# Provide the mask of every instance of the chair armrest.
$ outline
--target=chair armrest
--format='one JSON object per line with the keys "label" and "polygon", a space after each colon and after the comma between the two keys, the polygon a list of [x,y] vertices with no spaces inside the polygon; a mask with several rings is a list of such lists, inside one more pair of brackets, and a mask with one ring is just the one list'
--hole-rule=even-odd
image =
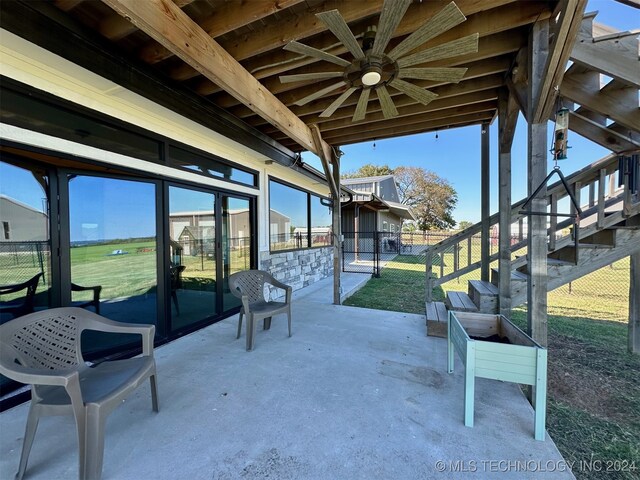
{"label": "chair armrest", "polygon": [[78,311],[78,317],[82,318],[83,328],[85,329],[110,333],[137,334],[142,335],[143,355],[148,356],[153,355],[153,346],[155,331],[155,326],[150,324],[137,324],[133,323],[117,322],[101,316],[92,312],[78,308],[73,308]]}
{"label": "chair armrest", "polygon": [[281,289],[286,290],[289,288],[292,288],[288,285],[283,283],[272,277],[266,282],[276,287]]}
{"label": "chair armrest", "polygon": [[93,291],[93,295],[94,301],[99,301],[100,295],[102,288],[102,286],[93,286],[85,287],[72,283],[71,286],[72,291]]}
{"label": "chair armrest", "polygon": [[15,381],[26,384],[60,386],[67,387],[72,381],[79,382],[79,371],[75,368],[60,370],[54,370],[42,368],[36,368],[26,367],[13,362],[7,362],[4,358],[0,364],[0,373],[5,376]]}

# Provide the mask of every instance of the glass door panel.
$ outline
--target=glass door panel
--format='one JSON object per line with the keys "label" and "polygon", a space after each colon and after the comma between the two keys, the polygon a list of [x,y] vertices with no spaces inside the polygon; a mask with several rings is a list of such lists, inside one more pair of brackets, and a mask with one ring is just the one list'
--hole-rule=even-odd
{"label": "glass door panel", "polygon": [[[80,175],[68,175],[70,260],[71,280],[71,305],[84,307],[117,321],[156,324],[157,314],[157,285],[156,188],[153,183]],[[123,341],[92,333],[88,335],[86,352],[109,349],[119,345]],[[126,339],[125,344],[132,340]]]}
{"label": "glass door panel", "polygon": [[252,241],[250,200],[223,195],[221,199],[222,223],[222,253],[223,275],[223,307],[225,311],[241,305],[241,301],[230,293],[228,285],[228,279],[230,275],[238,271],[247,270],[251,268],[252,253],[251,249]]}
{"label": "glass door panel", "polygon": [[171,320],[171,330],[176,331],[199,322],[217,314],[216,270],[217,262],[215,224],[215,194],[171,186],[169,190],[169,247],[170,260],[169,273]]}
{"label": "glass door panel", "polygon": [[44,170],[22,168],[0,160],[0,286],[15,286],[31,282],[36,286],[35,292],[26,287],[14,292],[5,294],[0,293],[0,324],[4,322],[37,309],[47,309],[51,303],[51,249],[50,238],[48,176]]}

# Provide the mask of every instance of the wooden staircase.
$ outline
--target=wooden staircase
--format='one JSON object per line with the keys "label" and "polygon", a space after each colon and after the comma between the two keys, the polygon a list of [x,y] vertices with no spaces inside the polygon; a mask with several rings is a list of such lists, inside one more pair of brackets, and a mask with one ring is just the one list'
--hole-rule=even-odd
{"label": "wooden staircase", "polygon": [[[548,289],[552,290],[621,259],[640,251],[640,195],[636,192],[629,192],[624,174],[618,173],[618,156],[611,155],[567,177],[567,181],[583,211],[577,232],[573,231],[571,222],[557,222],[552,216],[547,233],[548,254],[547,261]],[[469,280],[467,292],[448,292],[444,302],[433,302],[429,295],[434,287],[480,268],[481,260],[471,261],[479,258],[480,248],[479,232],[481,227],[479,223],[429,248],[426,267],[428,280],[426,306],[428,335],[446,336],[446,310],[477,311],[484,313],[499,313],[498,287],[499,273],[497,268],[491,269],[491,281]],[[511,307],[526,303],[529,266],[526,251],[526,225],[522,225],[525,217],[520,211],[524,201],[512,205]],[[558,205],[566,194],[563,187],[558,183],[548,187],[548,203],[550,211],[558,211]],[[490,261],[498,260],[497,246],[492,246]],[[619,187],[612,179],[617,179],[622,174],[623,187]],[[590,193],[583,203],[580,196],[582,190]],[[491,224],[496,225],[499,217],[495,214],[491,219]],[[574,241],[577,233],[579,242]]]}

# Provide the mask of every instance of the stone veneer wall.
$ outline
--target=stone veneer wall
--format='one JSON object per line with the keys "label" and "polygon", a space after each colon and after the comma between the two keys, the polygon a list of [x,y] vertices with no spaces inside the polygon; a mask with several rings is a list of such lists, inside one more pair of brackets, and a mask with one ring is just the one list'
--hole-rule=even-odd
{"label": "stone veneer wall", "polygon": [[294,291],[309,285],[333,274],[333,247],[323,247],[321,248],[308,249],[286,252],[260,252],[260,269],[268,271],[276,278],[284,283],[292,286]]}

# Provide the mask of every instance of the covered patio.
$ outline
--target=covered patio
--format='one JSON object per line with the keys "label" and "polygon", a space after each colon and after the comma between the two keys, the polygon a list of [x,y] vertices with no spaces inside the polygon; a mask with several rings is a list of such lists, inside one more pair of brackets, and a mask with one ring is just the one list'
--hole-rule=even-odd
{"label": "covered patio", "polygon": [[[458,362],[454,375],[446,372],[446,340],[424,335],[424,316],[331,305],[332,278],[295,292],[293,304],[293,338],[287,338],[286,322],[276,317],[269,332],[258,331],[254,353],[246,354],[243,338],[235,341],[236,315],[156,349],[160,395],[160,413],[151,412],[148,387],[139,388],[107,421],[103,479],[122,479],[349,478],[462,478],[470,472],[500,472],[507,478],[574,478],[551,439],[537,443],[533,437],[533,409],[515,384],[478,379],[474,429],[463,426],[463,368]],[[77,476],[77,445],[72,417],[56,417],[41,421],[26,473],[29,479],[65,479]],[[11,478],[16,472],[28,403],[0,414],[0,478]],[[343,274],[344,292],[357,288],[367,277],[359,274]]]}

